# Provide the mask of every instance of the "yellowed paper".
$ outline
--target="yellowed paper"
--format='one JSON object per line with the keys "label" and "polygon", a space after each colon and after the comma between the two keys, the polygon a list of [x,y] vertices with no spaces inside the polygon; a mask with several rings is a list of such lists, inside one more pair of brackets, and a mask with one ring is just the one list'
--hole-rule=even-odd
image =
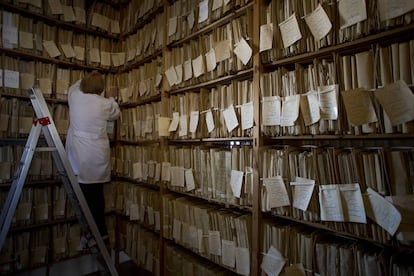
{"label": "yellowed paper", "polygon": [[48,3],[52,14],[63,14],[63,9],[62,5],[59,0],[48,0]]}
{"label": "yellowed paper", "polygon": [[342,207],[340,194],[339,185],[333,184],[327,185],[320,185],[319,194],[320,215],[322,221],[332,221],[343,222],[345,219],[343,213],[343,209]]}
{"label": "yellowed paper", "polygon": [[211,48],[210,51],[205,54],[206,64],[206,68],[208,73],[209,72],[213,71],[216,67],[217,63],[216,62],[216,57],[214,48]]}
{"label": "yellowed paper", "polygon": [[236,252],[235,254],[236,249],[236,245],[234,241],[226,240],[223,239],[222,242],[221,246],[222,248],[222,264],[224,264],[226,266],[233,268],[235,268],[236,262]]}
{"label": "yellowed paper", "polygon": [[396,82],[387,85],[382,88],[375,91],[375,95],[381,105],[388,116],[393,126],[401,124],[414,120],[414,95],[411,90],[404,81],[400,80]]}
{"label": "yellowed paper", "polygon": [[392,236],[395,234],[401,222],[402,218],[400,213],[395,206],[388,201],[374,190],[368,187],[366,198],[364,201],[367,215],[369,217],[388,232]]}
{"label": "yellowed paper", "polygon": [[315,91],[309,91],[309,92],[301,95],[300,100],[300,110],[304,120],[305,125],[308,126],[313,124],[319,121],[320,119],[320,108],[319,104],[318,93]]}
{"label": "yellowed paper", "polygon": [[367,19],[367,14],[365,0],[340,0],[338,4],[339,17],[340,27],[342,29],[350,26]]}
{"label": "yellowed paper", "polygon": [[203,55],[199,55],[198,57],[193,60],[192,61],[193,73],[195,77],[198,77],[204,74],[205,72],[205,64]]}
{"label": "yellowed paper", "polygon": [[72,6],[68,6],[64,5],[62,6],[63,12],[63,20],[67,22],[71,22],[76,20],[75,14],[73,9]]}
{"label": "yellowed paper", "polygon": [[245,66],[248,63],[252,56],[252,50],[250,46],[244,39],[245,38],[241,38],[241,39],[237,45],[234,50],[234,52],[236,55],[242,62]]}
{"label": "yellowed paper", "polygon": [[177,30],[177,18],[176,16],[171,18],[170,17],[168,24],[168,36],[171,36],[175,34]]}
{"label": "yellowed paper", "polygon": [[222,111],[224,116],[225,122],[228,132],[230,132],[239,125],[236,113],[233,105],[231,105]]}
{"label": "yellowed paper", "polygon": [[43,46],[49,55],[49,56],[53,58],[61,55],[60,51],[59,50],[54,41],[43,41]]}
{"label": "yellowed paper", "polygon": [[168,68],[165,73],[166,76],[169,84],[171,86],[175,85],[177,82],[177,74],[175,70],[174,66],[172,66]]}
{"label": "yellowed paper", "polygon": [[230,182],[230,186],[234,197],[239,198],[240,198],[243,181],[244,174],[243,171],[233,170],[231,170]]}
{"label": "yellowed paper", "polygon": [[281,104],[282,102],[280,97],[278,96],[271,96],[267,97],[264,97],[262,103],[262,124],[265,126],[273,126],[280,125],[281,123]]}
{"label": "yellowed paper", "polygon": [[414,2],[411,0],[378,0],[378,2],[380,17],[381,21],[383,21],[391,19],[400,16],[413,10],[414,8]]}
{"label": "yellowed paper", "polygon": [[218,62],[220,62],[230,58],[231,56],[231,48],[230,41],[228,40],[222,40],[224,41],[217,42],[214,47],[214,49],[217,63]]}
{"label": "yellowed paper", "polygon": [[266,254],[264,254],[263,259],[261,265],[261,269],[268,275],[279,275],[285,265],[286,262],[284,257],[283,256],[277,249],[272,246],[271,246]]}
{"label": "yellowed paper", "polygon": [[180,121],[179,113],[177,112],[173,112],[173,117],[170,125],[168,130],[169,132],[176,131],[179,123]]}
{"label": "yellowed paper", "polygon": [[364,205],[361,192],[360,187],[358,183],[352,184],[340,184],[339,186],[341,197],[343,203],[343,208],[345,221],[360,223],[366,223],[366,217]]}
{"label": "yellowed paper", "polygon": [[253,111],[253,102],[249,102],[244,104],[241,106],[241,120],[242,130],[244,130],[249,129],[253,127],[254,120]]}
{"label": "yellowed paper", "polygon": [[61,44],[61,48],[66,58],[71,58],[76,57],[76,53],[71,44]]}
{"label": "yellowed paper", "polygon": [[184,81],[186,81],[192,78],[192,65],[191,58],[190,60],[186,60],[184,63],[184,69],[183,67],[184,73],[183,73],[184,75]]}
{"label": "yellowed paper", "polygon": [[266,188],[267,196],[270,208],[273,208],[285,206],[290,206],[290,200],[282,177],[280,176],[274,176],[276,177],[266,178],[263,179],[263,183]]}
{"label": "yellowed paper", "polygon": [[261,25],[260,28],[260,34],[259,51],[261,52],[267,50],[272,49],[273,41],[273,23],[268,23],[270,24]]}
{"label": "yellowed paper", "polygon": [[199,120],[199,111],[191,111],[190,116],[189,130],[191,133],[195,133],[196,132]]}
{"label": "yellowed paper", "polygon": [[287,96],[283,99],[282,104],[282,110],[281,115],[282,113],[281,122],[281,126],[293,126],[299,115],[300,95],[290,95],[292,96]]}
{"label": "yellowed paper", "polygon": [[34,86],[35,82],[35,76],[34,74],[26,73],[20,73],[20,88],[23,89],[27,90]]}
{"label": "yellowed paper", "polygon": [[367,91],[361,88],[357,88],[359,89],[355,89],[342,92],[342,95],[344,103],[347,116],[350,123],[354,126],[359,126],[370,123],[377,122],[377,117],[370,97]]}
{"label": "yellowed paper", "polygon": [[279,24],[280,31],[282,36],[282,40],[284,47],[285,48],[286,48],[290,46],[302,38],[295,12],[291,16],[284,21]]}
{"label": "yellowed paper", "polygon": [[295,182],[290,182],[293,192],[293,204],[292,202],[293,207],[294,207],[303,211],[307,211],[314,189],[315,184],[315,180],[300,177],[296,177]]}
{"label": "yellowed paper", "polygon": [[320,40],[328,34],[332,27],[332,23],[331,23],[329,18],[322,6],[318,4],[317,8],[309,14],[304,17],[305,21],[311,31],[312,34],[316,41]]}
{"label": "yellowed paper", "polygon": [[28,32],[20,31],[19,34],[19,46],[22,48],[29,49],[33,49],[34,47],[33,38],[33,34]]}

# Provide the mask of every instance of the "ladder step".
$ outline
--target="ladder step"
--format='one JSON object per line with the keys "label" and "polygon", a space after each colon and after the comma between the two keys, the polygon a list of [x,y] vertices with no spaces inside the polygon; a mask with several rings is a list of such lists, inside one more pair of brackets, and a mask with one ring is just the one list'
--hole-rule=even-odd
{"label": "ladder step", "polygon": [[34,150],[40,152],[50,152],[57,151],[57,148],[55,147],[38,147]]}

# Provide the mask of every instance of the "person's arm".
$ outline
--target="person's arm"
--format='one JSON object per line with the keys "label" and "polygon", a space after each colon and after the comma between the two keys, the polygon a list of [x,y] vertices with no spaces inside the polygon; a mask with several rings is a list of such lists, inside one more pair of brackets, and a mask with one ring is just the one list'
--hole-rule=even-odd
{"label": "person's arm", "polygon": [[68,90],[68,94],[70,97],[70,93],[71,94],[75,91],[80,91],[80,84],[81,80],[76,81],[73,85],[71,85]]}
{"label": "person's arm", "polygon": [[118,104],[112,97],[107,100],[109,100],[108,111],[108,121],[113,121],[118,119],[120,115],[120,109]]}

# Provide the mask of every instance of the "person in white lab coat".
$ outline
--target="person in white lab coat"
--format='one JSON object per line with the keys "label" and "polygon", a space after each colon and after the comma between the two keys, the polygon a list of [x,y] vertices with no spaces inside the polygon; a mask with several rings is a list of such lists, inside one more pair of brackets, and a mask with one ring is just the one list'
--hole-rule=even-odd
{"label": "person in white lab coat", "polygon": [[104,92],[105,81],[101,73],[94,71],[85,76],[82,80],[79,80],[70,87],[68,91],[69,119],[70,125],[67,133],[66,144],[66,149],[69,161],[77,177],[86,200],[102,237],[107,240],[108,235],[105,220],[105,211],[103,185],[111,180],[110,145],[107,133],[107,122],[117,120],[120,114],[120,110],[116,101],[112,98],[106,98],[100,95]]}

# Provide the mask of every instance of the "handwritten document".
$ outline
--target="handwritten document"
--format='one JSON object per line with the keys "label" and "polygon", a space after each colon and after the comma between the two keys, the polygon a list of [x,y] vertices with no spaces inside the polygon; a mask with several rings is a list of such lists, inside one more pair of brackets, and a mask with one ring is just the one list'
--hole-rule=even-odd
{"label": "handwritten document", "polygon": [[205,73],[205,67],[203,55],[199,55],[198,57],[193,60],[192,61],[193,72],[195,77],[198,77]]}
{"label": "handwritten document", "polygon": [[360,126],[368,123],[377,122],[377,118],[373,104],[369,95],[369,92],[362,88],[355,89],[349,90],[342,92],[343,101],[345,106],[346,113],[349,121],[353,126]]}
{"label": "handwritten document", "polygon": [[231,56],[231,49],[230,40],[223,40],[223,41],[216,42],[214,48],[216,57],[216,61],[219,62],[223,61],[230,58]]}
{"label": "handwritten document", "polygon": [[178,78],[176,73],[175,68],[174,66],[170,66],[166,71],[165,74],[167,78],[169,85],[172,86],[177,83]]}
{"label": "handwritten document", "polygon": [[309,28],[312,34],[316,41],[320,40],[328,34],[332,27],[332,23],[331,23],[329,18],[322,6],[318,4],[317,8],[309,14],[304,17],[305,21]]}
{"label": "handwritten document", "polygon": [[223,111],[225,122],[228,132],[230,132],[239,125],[236,113],[233,105],[232,104],[224,110]]}
{"label": "handwritten document", "polygon": [[272,49],[273,41],[273,23],[268,23],[270,24],[261,25],[260,28],[260,35],[259,50],[260,52]]}
{"label": "handwritten document", "polygon": [[208,4],[209,0],[202,0],[199,4],[199,12],[198,23],[201,23],[207,20],[208,18],[208,12],[209,14],[208,8]]}
{"label": "handwritten document", "polygon": [[169,125],[169,130],[170,132],[178,130],[177,129],[178,125],[180,121],[179,112],[173,112],[173,116],[170,126]]}
{"label": "handwritten document", "polygon": [[281,115],[282,113],[281,122],[281,126],[293,126],[299,115],[300,95],[290,95],[292,96],[287,96],[283,99],[282,104],[282,110]]}
{"label": "handwritten document", "polygon": [[192,73],[193,75],[192,68],[192,64],[191,59],[189,60],[184,61],[184,69],[183,67],[184,73],[183,73],[184,75],[184,81],[186,81],[192,78]]}
{"label": "handwritten document", "polygon": [[208,234],[209,250],[210,252],[208,253],[215,255],[221,256],[221,244],[220,231],[214,231],[210,230]]}
{"label": "handwritten document", "polygon": [[213,115],[211,110],[207,110],[206,112],[206,116],[205,121],[206,121],[207,129],[209,133],[214,130],[215,127]]}
{"label": "handwritten document", "polygon": [[249,275],[250,273],[250,252],[248,248],[241,247],[237,247],[236,250],[236,272],[241,275]]}
{"label": "handwritten document", "polygon": [[282,176],[274,176],[276,177],[266,178],[263,179],[263,183],[266,188],[269,205],[270,208],[273,208],[285,206],[289,206],[290,204],[289,196],[286,189]]}
{"label": "handwritten document", "polygon": [[189,130],[191,133],[195,133],[196,132],[199,120],[199,111],[191,111],[190,116]]}
{"label": "handwritten document", "polygon": [[320,117],[320,109],[319,104],[318,93],[315,91],[310,91],[304,94],[301,94],[300,101],[300,110],[304,120],[305,125],[308,126],[313,124],[319,121]]}
{"label": "handwritten document", "polygon": [[236,262],[236,246],[234,241],[226,240],[223,239],[222,242],[222,263],[227,266],[233,268],[235,268]]}
{"label": "handwritten document", "polygon": [[266,254],[264,254],[261,266],[261,268],[267,275],[272,276],[278,276],[286,263],[285,259],[281,253],[275,248],[271,246]]}
{"label": "handwritten document", "polygon": [[236,198],[240,198],[242,185],[243,181],[243,177],[244,175],[243,171],[233,170],[231,170],[230,183],[233,194]]}
{"label": "handwritten document", "polygon": [[241,61],[245,66],[249,61],[252,56],[252,50],[250,46],[243,37],[241,39],[237,44],[237,45],[234,50],[233,50],[236,55]]}
{"label": "handwritten document", "polygon": [[401,215],[397,208],[383,197],[374,190],[368,187],[367,192],[366,208],[367,216],[369,217],[388,232],[392,237],[396,232],[399,226],[402,219]]}
{"label": "handwritten document", "polygon": [[242,130],[244,130],[249,129],[253,127],[254,118],[253,113],[253,102],[249,102],[244,104],[241,106],[241,120]]}
{"label": "handwritten document", "polygon": [[340,27],[342,29],[350,26],[365,20],[367,19],[367,14],[365,0],[340,0],[338,4],[339,17]]}
{"label": "handwritten document", "polygon": [[338,108],[337,97],[338,85],[330,85],[326,86],[320,86],[319,89],[319,99],[320,115],[321,119],[330,120],[337,120],[338,118]]}
{"label": "handwritten document", "polygon": [[214,48],[211,48],[210,51],[205,54],[206,64],[206,68],[208,73],[209,72],[213,71],[216,67],[217,63],[216,61],[216,57]]}
{"label": "handwritten document", "polygon": [[378,100],[391,121],[391,124],[394,126],[407,122],[414,120],[414,95],[411,90],[403,80],[398,80],[397,82],[393,83],[387,85],[382,88],[375,91],[375,95]]}
{"label": "handwritten document", "polygon": [[343,209],[342,207],[340,194],[339,185],[333,184],[327,185],[320,185],[319,194],[319,200],[321,216],[321,221],[332,221],[343,222],[345,219],[343,213]]}
{"label": "handwritten document", "polygon": [[380,17],[381,21],[383,21],[391,19],[400,16],[413,10],[414,8],[414,1],[410,0],[378,0],[379,9]]}
{"label": "handwritten document", "polygon": [[192,169],[185,169],[185,175],[186,191],[191,191],[195,189],[195,184],[194,177]]}
{"label": "handwritten document", "polygon": [[352,184],[340,184],[339,186],[341,197],[343,201],[343,208],[345,221],[360,223],[366,223],[366,217],[364,205],[361,192],[360,187],[358,183]]}
{"label": "handwritten document", "polygon": [[282,101],[280,97],[278,96],[270,96],[266,97],[263,97],[262,104],[262,124],[265,126],[273,126],[280,125],[281,121],[281,107]]}
{"label": "handwritten document", "polygon": [[10,88],[19,88],[20,77],[18,71],[9,70],[5,69],[4,72],[4,86]]}
{"label": "handwritten document", "polygon": [[300,177],[296,177],[295,181],[294,182],[290,182],[290,184],[293,188],[293,207],[297,208],[304,211],[307,211],[313,192],[315,184],[315,180]]}
{"label": "handwritten document", "polygon": [[285,49],[286,48],[290,46],[302,38],[297,19],[295,14],[294,12],[291,16],[284,21],[279,24],[280,31],[282,36],[282,41]]}
{"label": "handwritten document", "polygon": [[61,55],[61,54],[54,41],[45,41],[47,40],[43,41],[43,46],[49,55],[49,56],[53,58]]}

